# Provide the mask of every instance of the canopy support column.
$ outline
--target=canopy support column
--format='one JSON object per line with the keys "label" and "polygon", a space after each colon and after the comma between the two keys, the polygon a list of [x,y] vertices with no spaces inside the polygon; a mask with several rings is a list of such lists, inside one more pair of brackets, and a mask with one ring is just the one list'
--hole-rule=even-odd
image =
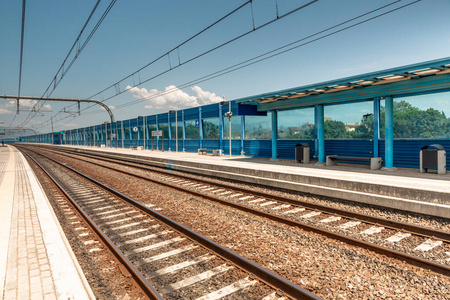
{"label": "canopy support column", "polygon": [[380,128],[380,99],[379,97],[375,97],[373,101],[373,105],[374,125],[373,148],[374,146],[373,153],[373,157],[379,157],[379,148]]}
{"label": "canopy support column", "polygon": [[319,105],[315,105],[315,128],[317,137],[316,138],[316,142],[318,145],[318,163],[321,164],[325,163],[325,155],[324,134],[324,105],[322,104],[317,104]]}
{"label": "canopy support column", "polygon": [[393,96],[385,97],[385,168],[394,168],[393,153],[394,148],[393,141],[394,143],[393,128]]}
{"label": "canopy support column", "polygon": [[277,132],[278,118],[277,111],[275,110],[273,111],[272,112],[272,159],[277,159],[278,155],[277,154]]}

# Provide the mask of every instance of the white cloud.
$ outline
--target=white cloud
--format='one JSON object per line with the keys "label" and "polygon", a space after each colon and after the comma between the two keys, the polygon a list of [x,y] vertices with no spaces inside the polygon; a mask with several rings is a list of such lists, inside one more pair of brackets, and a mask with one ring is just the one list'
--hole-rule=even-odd
{"label": "white cloud", "polygon": [[[33,100],[21,99],[20,102],[19,101],[21,107],[24,107],[31,108],[38,102],[37,100]],[[52,110],[52,108],[50,104],[44,104],[41,108],[39,105],[40,109],[47,110]]]}
{"label": "white cloud", "polygon": [[15,113],[7,109],[1,108],[0,109],[0,114],[13,114]]}
{"label": "white cloud", "polygon": [[155,89],[148,90],[144,88],[140,88],[128,86],[126,87],[135,99],[148,99],[145,108],[154,109],[166,109],[166,110],[187,108],[200,106],[219,102],[223,98],[216,96],[215,93],[204,91],[199,87],[195,86],[191,88],[196,94],[195,96],[190,95],[173,85],[171,85],[166,87],[164,91],[159,91]]}

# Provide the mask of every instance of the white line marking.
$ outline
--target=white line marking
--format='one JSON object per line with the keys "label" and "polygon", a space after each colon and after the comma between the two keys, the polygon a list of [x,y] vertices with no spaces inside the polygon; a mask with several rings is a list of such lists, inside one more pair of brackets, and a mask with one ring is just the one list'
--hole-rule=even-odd
{"label": "white line marking", "polygon": [[225,264],[219,266],[207,271],[188,278],[168,285],[159,290],[162,294],[171,292],[199,282],[207,279],[222,273],[226,272],[231,269],[235,267],[231,266],[228,266]]}
{"label": "white line marking", "polygon": [[238,194],[234,194],[229,196],[230,198],[239,197],[237,196],[241,196],[244,194],[239,193]]}
{"label": "white line marking", "polygon": [[414,250],[428,251],[432,249],[437,246],[439,246],[444,242],[440,241],[434,241],[430,239],[429,239],[423,243],[415,248]]}
{"label": "white line marking", "polygon": [[344,229],[350,228],[356,226],[360,224],[362,222],[356,221],[352,221],[345,223],[339,226],[339,228]]}
{"label": "white line marking", "polygon": [[130,253],[139,253],[150,250],[155,249],[168,245],[181,241],[185,240],[186,238],[179,237],[175,237],[175,238],[161,242],[157,243],[147,246],[131,250]]}
{"label": "white line marking", "polygon": [[342,218],[341,217],[335,216],[331,216],[331,217],[321,220],[318,222],[327,223],[338,221]]}
{"label": "white line marking", "polygon": [[313,217],[321,214],[321,212],[318,212],[314,211],[312,212],[311,212],[307,214],[301,216],[301,218],[304,218],[305,219]]}
{"label": "white line marking", "polygon": [[226,195],[232,193],[232,191],[225,191],[227,192],[220,193],[217,195],[221,196]]}
{"label": "white line marking", "polygon": [[278,203],[275,201],[271,201],[267,202],[260,204],[261,207],[266,206],[272,205]]}
{"label": "white line marking", "polygon": [[399,232],[394,235],[386,239],[386,241],[394,243],[395,242],[397,242],[407,237],[411,236],[411,234],[409,233]]}
{"label": "white line marking", "polygon": [[250,280],[248,276],[245,278],[240,280],[234,283],[216,291],[206,295],[202,297],[197,298],[197,300],[215,300],[220,299],[235,292],[243,289],[249,286],[256,284],[259,281],[255,280]]}
{"label": "white line marking", "polygon": [[201,256],[194,260],[185,261],[181,263],[170,266],[147,274],[150,278],[152,278],[160,276],[174,272],[193,265],[197,264],[201,262],[204,262],[216,257],[215,255],[211,255],[207,254]]}
{"label": "white line marking", "polygon": [[124,244],[132,244],[136,243],[150,239],[151,239],[174,232],[171,230],[167,230],[159,233],[153,234],[138,238],[130,240],[125,241]]}
{"label": "white line marking", "polygon": [[153,220],[146,220],[142,222],[136,222],[123,225],[111,228],[111,230],[118,230],[138,225],[142,225],[143,223],[147,223],[155,221]]}
{"label": "white line marking", "polygon": [[297,208],[284,212],[284,214],[288,214],[300,212],[305,210],[305,208]]}
{"label": "white line marking", "polygon": [[282,205],[277,206],[271,209],[275,210],[278,210],[290,207],[292,206],[288,204],[284,204]]}
{"label": "white line marking", "polygon": [[360,234],[370,235],[378,233],[380,233],[384,228],[385,227],[381,227],[373,226],[361,232]]}
{"label": "white line marking", "polygon": [[245,196],[237,199],[240,200],[246,200],[252,198],[254,198],[254,196]]}
{"label": "white line marking", "polygon": [[266,201],[266,199],[257,199],[253,200],[247,202],[249,203],[256,203]]}
{"label": "white line marking", "polygon": [[[172,256],[188,251],[198,248],[199,247],[193,244],[191,244],[186,246],[170,251],[150,257],[142,259],[143,263],[146,263],[147,263],[155,261],[166,258]],[[138,263],[136,264],[141,265],[142,263]]]}

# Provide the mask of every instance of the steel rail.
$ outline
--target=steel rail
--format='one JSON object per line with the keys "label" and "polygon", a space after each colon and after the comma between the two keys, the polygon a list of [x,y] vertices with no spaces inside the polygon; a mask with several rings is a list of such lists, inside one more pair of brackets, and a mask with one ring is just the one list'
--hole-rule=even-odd
{"label": "steel rail", "polygon": [[[284,293],[295,299],[313,299],[317,300],[322,299],[316,295],[300,287],[280,276],[245,258],[205,237],[159,213],[141,204],[135,200],[117,191],[82,173],[52,158],[32,150],[30,150],[63,167],[73,172],[124,200],[143,211],[161,221],[200,244],[204,247],[215,252],[217,254],[226,260],[231,262],[240,268],[256,276],[262,281],[275,289],[279,289]],[[110,240],[105,236],[108,241]]]}
{"label": "steel rail", "polygon": [[[213,184],[220,187],[231,189],[245,193],[251,194],[291,204],[303,206],[307,208],[331,214],[335,214],[346,217],[360,220],[365,223],[376,225],[382,225],[391,229],[402,230],[420,236],[436,238],[446,242],[450,242],[450,233],[442,231],[395,221],[377,217],[362,214],[345,210],[312,203],[304,201],[253,190],[245,187],[239,187],[229,184],[216,182],[212,183],[206,179],[194,178],[180,174],[174,174],[170,171],[150,169],[142,166],[134,165],[138,163],[149,165],[151,166],[152,162],[142,159],[135,160],[124,157],[111,155],[97,155],[70,150],[62,150],[64,151],[86,156],[100,160],[99,156],[107,158],[112,162],[145,170],[186,179],[198,181],[198,182],[208,184]],[[58,149],[58,151],[63,149]]]}
{"label": "steel rail", "polygon": [[88,224],[91,228],[100,238],[104,243],[116,257],[125,267],[131,275],[138,285],[149,298],[157,300],[162,300],[163,298],[156,290],[144,277],[124,255],[114,244],[103,232],[96,224],[83,210],[69,194],[56,180],[44,167],[31,156],[27,152],[21,151],[34,162],[49,178],[65,196],[69,200],[72,205],[78,212]]}
{"label": "steel rail", "polygon": [[211,200],[246,212],[288,225],[301,228],[313,232],[320,234],[333,239],[345,242],[345,243],[371,250],[389,257],[401,260],[418,267],[430,270],[437,273],[450,277],[450,267],[394,250],[359,240],[306,224],[261,211],[255,210],[251,208],[221,199],[218,197],[172,185],[168,183],[138,175],[125,171],[115,169],[111,167],[105,166],[97,163],[89,162],[90,163],[118,172],[168,187],[193,195]]}

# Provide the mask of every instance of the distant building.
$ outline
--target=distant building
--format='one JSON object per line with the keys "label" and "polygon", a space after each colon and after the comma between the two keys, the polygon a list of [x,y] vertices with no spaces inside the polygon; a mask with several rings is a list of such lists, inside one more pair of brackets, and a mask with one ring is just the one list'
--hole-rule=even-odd
{"label": "distant building", "polygon": [[345,123],[345,127],[346,131],[356,131],[354,130],[362,124],[363,123],[357,122],[359,123]]}

